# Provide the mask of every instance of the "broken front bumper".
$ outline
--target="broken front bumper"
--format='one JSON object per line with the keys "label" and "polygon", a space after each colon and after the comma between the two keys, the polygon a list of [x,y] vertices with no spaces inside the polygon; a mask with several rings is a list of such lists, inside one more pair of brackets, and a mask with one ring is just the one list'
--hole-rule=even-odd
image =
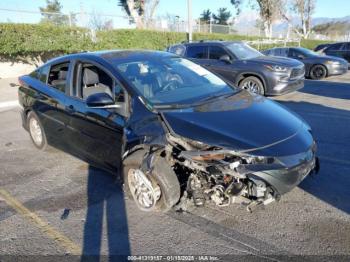
{"label": "broken front bumper", "polygon": [[317,157],[313,156],[313,158],[298,165],[291,168],[282,169],[276,170],[271,170],[254,173],[254,175],[260,177],[268,183],[281,195],[286,193],[290,191],[301,183],[309,174],[314,172],[317,173],[319,169],[319,162]]}

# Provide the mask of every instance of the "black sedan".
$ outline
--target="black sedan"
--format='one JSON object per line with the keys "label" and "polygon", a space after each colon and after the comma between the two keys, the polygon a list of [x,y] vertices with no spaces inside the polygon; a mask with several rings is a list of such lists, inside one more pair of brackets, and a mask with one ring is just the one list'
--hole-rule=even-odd
{"label": "black sedan", "polygon": [[314,79],[322,79],[329,76],[345,74],[348,70],[348,62],[341,58],[330,56],[321,55],[308,49],[299,47],[287,47],[285,48],[275,48],[264,51],[263,53],[270,56],[276,56],[287,57],[299,60],[305,64],[305,76]]}
{"label": "black sedan", "polygon": [[19,101],[23,108],[22,113],[23,127],[28,131],[35,146],[42,150],[51,145],[80,158],[93,165],[121,175],[127,192],[133,197],[138,207],[143,210],[167,210],[183,199],[190,199],[199,206],[210,200],[220,206],[228,205],[238,196],[246,201],[248,208],[269,204],[299,184],[317,165],[315,154],[316,146],[309,126],[295,114],[266,98],[231,86],[204,68],[192,62],[169,53],[148,51],[108,51],[104,52],[74,54],[58,58],[48,62],[30,74],[20,77]]}

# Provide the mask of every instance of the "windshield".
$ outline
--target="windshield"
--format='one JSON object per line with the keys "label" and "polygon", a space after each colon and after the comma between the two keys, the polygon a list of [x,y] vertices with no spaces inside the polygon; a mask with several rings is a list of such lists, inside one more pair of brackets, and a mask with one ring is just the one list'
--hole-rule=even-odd
{"label": "windshield", "polygon": [[225,46],[239,59],[250,59],[255,58],[261,56],[263,56],[264,55],[255,49],[244,43],[232,43]]}
{"label": "windshield", "polygon": [[218,77],[202,67],[186,59],[175,57],[163,57],[156,59],[148,57],[140,61],[134,61],[115,65],[117,69],[122,75],[138,92],[138,93],[154,106],[162,106],[181,105],[198,102],[202,100],[207,100],[211,97],[215,97],[221,95],[231,94],[235,92],[233,88],[229,86],[222,80]]}

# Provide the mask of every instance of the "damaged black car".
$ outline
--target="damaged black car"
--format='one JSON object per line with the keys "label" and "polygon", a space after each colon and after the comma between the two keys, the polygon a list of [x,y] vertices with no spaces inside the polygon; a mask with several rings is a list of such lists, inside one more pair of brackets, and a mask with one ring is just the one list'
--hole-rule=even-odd
{"label": "damaged black car", "polygon": [[315,143],[310,126],[297,115],[273,101],[245,90],[237,89],[204,68],[188,60],[166,52],[144,51],[130,51],[110,51],[74,54],[53,59],[30,74],[19,78],[19,101],[22,106],[22,126],[28,131],[35,146],[40,149],[46,149],[48,145],[59,148],[88,162],[93,165],[121,175],[127,193],[131,195],[138,207],[146,211],[157,210],[166,211],[186,201],[191,201],[197,206],[202,206],[210,200],[220,207],[236,203],[245,203],[250,211],[256,206],[272,203],[299,184],[307,175],[318,168]]}

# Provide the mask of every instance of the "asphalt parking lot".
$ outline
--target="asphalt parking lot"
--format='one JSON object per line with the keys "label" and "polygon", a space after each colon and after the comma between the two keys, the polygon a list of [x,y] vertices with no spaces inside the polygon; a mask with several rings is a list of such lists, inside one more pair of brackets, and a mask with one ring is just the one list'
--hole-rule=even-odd
{"label": "asphalt parking lot", "polygon": [[34,148],[27,133],[21,128],[19,109],[14,101],[17,97],[16,86],[10,84],[17,79],[0,80],[0,255],[64,255],[68,254],[105,255],[131,254],[136,255],[251,255],[260,258],[267,258],[274,255],[350,255],[350,73],[340,77],[334,77],[321,81],[306,81],[305,87],[299,91],[285,96],[273,98],[302,116],[311,126],[318,142],[321,167],[319,175],[307,177],[300,186],[283,197],[280,202],[268,206],[264,209],[249,213],[242,207],[234,205],[223,208],[210,205],[203,208],[197,208],[188,213],[179,213],[172,211],[167,214],[145,213],[137,210],[132,201],[124,197],[121,189],[113,176],[89,166],[85,163],[69,155],[59,151],[41,152]]}

